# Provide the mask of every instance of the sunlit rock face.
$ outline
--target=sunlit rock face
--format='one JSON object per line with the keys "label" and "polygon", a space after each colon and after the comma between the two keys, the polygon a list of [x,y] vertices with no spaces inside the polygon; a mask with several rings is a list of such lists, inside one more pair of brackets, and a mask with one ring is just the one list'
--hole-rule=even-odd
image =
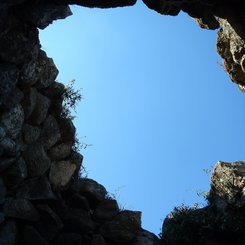
{"label": "sunlit rock face", "polygon": [[[141,212],[120,210],[116,201],[108,195],[105,187],[94,180],[80,177],[83,157],[77,150],[75,134],[76,130],[70,117],[64,110],[63,102],[66,89],[64,85],[55,81],[58,71],[52,59],[40,47],[38,35],[39,29],[44,29],[55,20],[65,18],[72,14],[68,4],[77,4],[81,6],[107,8],[135,5],[136,0],[48,0],[42,1],[18,0],[0,2],[0,244],[9,245],[19,245],[34,244],[51,245],[88,244],[97,245],[128,244],[132,245],[181,244],[245,244],[245,216],[244,212],[245,162],[230,163],[218,162],[213,171],[211,179],[211,190],[208,196],[209,204],[204,208],[191,208],[181,207],[173,211],[164,221],[161,238],[141,228]],[[188,13],[204,29],[219,29],[217,41],[217,51],[224,60],[224,67],[233,82],[237,83],[241,90],[245,92],[245,78],[244,29],[245,13],[242,1],[200,0],[190,1],[144,0],[145,4],[161,14],[176,15],[181,11]]]}

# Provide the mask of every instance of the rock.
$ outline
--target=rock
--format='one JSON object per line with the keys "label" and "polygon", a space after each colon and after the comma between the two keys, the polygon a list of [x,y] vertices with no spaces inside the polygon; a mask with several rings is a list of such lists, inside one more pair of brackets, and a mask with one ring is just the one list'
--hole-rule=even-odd
{"label": "rock", "polygon": [[64,142],[66,143],[62,143],[58,145],[57,145],[50,149],[49,153],[49,157],[53,160],[61,160],[66,158],[71,154],[72,146],[72,142]]}
{"label": "rock", "polygon": [[39,204],[37,207],[40,214],[40,219],[36,225],[36,227],[39,232],[42,236],[44,238],[49,242],[54,239],[57,235],[62,229],[63,228],[63,224],[61,220],[58,216],[48,205],[44,204]]}
{"label": "rock", "polygon": [[0,36],[1,41],[0,50],[0,58],[2,62],[14,64],[20,66],[23,64],[36,59],[38,55],[38,51],[40,47],[38,36],[38,30],[27,25],[16,18],[11,14],[5,19],[5,23],[4,28],[5,26],[4,35]]}
{"label": "rock", "polygon": [[36,106],[38,94],[36,89],[34,88],[28,88],[24,90],[24,92],[25,96],[22,102],[22,106],[24,110],[25,117],[26,121],[30,116],[34,110]]}
{"label": "rock", "polygon": [[145,230],[143,230],[139,232],[136,237],[133,243],[131,244],[134,245],[160,245],[160,241],[158,237],[154,234]]}
{"label": "rock", "polygon": [[14,158],[0,158],[0,173],[4,171],[10,167],[10,166],[16,162],[18,158],[16,157],[12,157]]}
{"label": "rock", "polygon": [[6,170],[3,177],[6,185],[9,191],[10,191],[14,189],[20,185],[24,180],[26,177],[27,179],[27,169],[26,164],[22,157],[20,157],[15,163]]}
{"label": "rock", "polygon": [[72,121],[70,119],[66,118],[61,118],[63,119],[59,120],[59,124],[61,136],[63,142],[70,142],[68,141],[74,142],[75,138],[76,129],[75,128]]}
{"label": "rock", "polygon": [[83,196],[76,193],[74,194],[68,199],[68,203],[69,207],[73,208],[82,209],[87,210],[85,211],[90,211],[91,209],[88,201],[86,197]]}
{"label": "rock", "polygon": [[44,150],[43,146],[40,144],[32,144],[34,145],[29,145],[23,154],[24,159],[26,163],[28,172],[28,176],[33,177],[40,176],[44,174],[50,168],[51,164],[51,162],[46,153]]}
{"label": "rock", "polygon": [[106,243],[104,239],[100,234],[97,234],[93,236],[92,240],[91,245],[106,245]]}
{"label": "rock", "polygon": [[4,206],[4,213],[6,217],[10,217],[20,219],[32,221],[36,221],[39,219],[39,215],[37,211],[33,205],[32,206],[31,202],[25,199],[19,199],[21,198],[16,199],[12,198],[9,198],[5,201]]}
{"label": "rock", "polygon": [[4,221],[5,220],[5,216],[4,213],[0,212],[0,228],[1,226],[1,225]]}
{"label": "rock", "polygon": [[34,227],[30,226],[25,226],[21,235],[21,244],[30,245],[34,244],[35,242],[35,245],[49,245],[49,244],[40,234]]}
{"label": "rock", "polygon": [[19,17],[23,20],[30,24],[34,27],[37,27],[41,29],[44,29],[55,20],[59,19],[63,19],[71,15],[72,15],[72,13],[69,7],[64,5],[60,5],[49,3],[40,3],[38,4],[34,2],[32,3],[24,4],[17,8],[16,7],[16,12]]}
{"label": "rock", "polygon": [[32,113],[29,118],[30,124],[36,125],[40,125],[45,119],[47,116],[48,110],[50,105],[50,101],[49,99],[38,92],[37,91],[36,98],[36,104],[34,109]]}
{"label": "rock", "polygon": [[30,125],[29,124],[25,124],[23,128],[23,138],[26,144],[32,144],[36,142],[38,140],[41,133],[41,129],[39,127]]}
{"label": "rock", "polygon": [[24,198],[30,200],[41,200],[56,199],[56,197],[53,192],[51,188],[50,184],[46,176],[40,176],[42,177],[38,177],[26,180],[21,184],[19,188],[16,196],[20,198]]}
{"label": "rock", "polygon": [[76,152],[73,152],[70,157],[69,160],[69,161],[77,166],[77,169],[80,169],[81,166],[83,161],[83,157],[80,153]]}
{"label": "rock", "polygon": [[0,142],[3,140],[6,135],[6,132],[4,128],[0,126]]}
{"label": "rock", "polygon": [[78,211],[78,212],[75,210],[69,210],[63,218],[64,226],[65,224],[64,229],[69,232],[73,232],[78,233],[84,236],[89,235],[87,236],[91,236],[94,233],[98,226],[98,224],[93,221],[90,217],[83,215]]}
{"label": "rock", "polygon": [[5,112],[2,116],[1,122],[2,124],[5,128],[7,136],[12,139],[15,139],[20,135],[24,121],[24,112],[22,106],[19,104],[17,105],[7,112]]}
{"label": "rock", "polygon": [[53,188],[56,190],[64,189],[69,182],[76,169],[76,165],[74,164],[72,164],[68,161],[61,161],[57,162],[54,162],[52,163],[49,175],[50,182]]}
{"label": "rock", "polygon": [[19,71],[17,67],[13,65],[1,64],[0,62],[0,88],[1,86],[0,95],[0,107],[2,106],[6,106],[6,102],[10,99],[10,95],[15,88],[15,86],[18,80],[19,75]]}
{"label": "rock", "polygon": [[97,220],[103,222],[112,220],[119,212],[119,208],[117,203],[116,200],[105,200],[98,204],[98,205],[95,210],[94,216],[95,220]]}
{"label": "rock", "polygon": [[111,221],[106,223],[101,227],[100,232],[102,235],[106,240],[106,241],[118,244],[124,244],[131,243],[135,237],[137,232],[140,231],[141,227],[141,212],[125,211],[123,211],[119,214],[118,214],[116,218]]}
{"label": "rock", "polygon": [[18,155],[20,151],[20,147],[16,142],[11,139],[6,137],[7,138],[5,138],[0,142],[0,146],[2,149],[6,157],[7,156],[12,157]]}
{"label": "rock", "polygon": [[106,189],[102,185],[91,179],[86,178],[83,178],[76,180],[71,187],[71,190],[76,193],[79,193],[89,198],[87,199],[90,200],[94,203],[97,203],[105,200],[105,197],[107,193]]}
{"label": "rock", "polygon": [[3,245],[16,245],[18,240],[18,227],[17,223],[13,220],[7,220],[2,224],[0,226],[0,244]]}
{"label": "rock", "polygon": [[245,193],[244,189],[245,177],[245,162],[236,162],[230,163],[219,161],[215,166],[212,173],[211,178],[211,189],[208,198],[212,204],[217,206],[219,209],[223,210],[229,205],[236,207],[240,207],[244,206],[245,202]]}
{"label": "rock", "polygon": [[6,188],[4,183],[1,177],[0,178],[0,205],[2,205],[4,203],[6,194]]}
{"label": "rock", "polygon": [[49,115],[46,119],[43,125],[43,130],[42,128],[41,136],[40,140],[45,150],[48,150],[54,145],[61,139],[61,136],[58,124],[56,120],[53,116]]}
{"label": "rock", "polygon": [[60,234],[54,242],[54,245],[70,245],[68,244],[75,245],[81,245],[83,244],[82,240],[82,236],[80,234],[74,233],[62,233],[64,234]]}
{"label": "rock", "polygon": [[23,84],[30,85],[36,85],[34,86],[40,89],[41,88],[45,88],[50,86],[55,80],[58,74],[58,71],[52,59],[47,57],[46,53],[42,50],[40,50],[39,55],[37,60],[33,61],[27,65],[23,67],[21,74],[21,81]]}

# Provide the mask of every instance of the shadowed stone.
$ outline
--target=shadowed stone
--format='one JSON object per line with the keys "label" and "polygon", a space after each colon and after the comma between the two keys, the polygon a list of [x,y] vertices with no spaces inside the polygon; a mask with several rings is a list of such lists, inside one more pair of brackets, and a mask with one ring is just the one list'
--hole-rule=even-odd
{"label": "shadowed stone", "polygon": [[29,124],[25,124],[23,128],[23,138],[26,144],[31,144],[37,141],[38,140],[41,133],[41,129],[39,127],[30,125]]}
{"label": "shadowed stone", "polygon": [[0,225],[4,222],[5,218],[5,217],[4,213],[0,212]]}
{"label": "shadowed stone", "polygon": [[49,154],[48,154],[51,159],[54,160],[62,160],[66,158],[71,154],[72,146],[73,145],[72,142],[64,142],[66,143],[62,143],[58,145],[57,145],[50,149]]}
{"label": "shadowed stone", "polygon": [[54,245],[66,245],[70,244],[75,245],[81,245],[83,244],[82,240],[82,236],[80,234],[74,233],[62,233],[64,234],[60,234],[57,238],[58,239],[55,239]]}
{"label": "shadowed stone", "polygon": [[58,162],[54,162],[52,163],[49,175],[50,182],[52,186],[55,190],[59,190],[64,188],[69,182],[76,169],[76,165],[74,164],[72,164],[68,161],[60,161]]}
{"label": "shadowed stone", "polygon": [[160,245],[159,238],[154,234],[145,230],[143,230],[139,232],[136,237],[133,243],[131,244],[134,245]]}
{"label": "shadowed stone", "polygon": [[16,8],[16,12],[20,18],[33,26],[38,28],[43,29],[45,28],[55,20],[59,19],[63,19],[71,15],[72,15],[72,13],[69,7],[64,5],[60,5],[49,3],[42,3],[36,4],[35,2],[33,3],[24,4],[20,7]]}
{"label": "shadowed stone", "polygon": [[135,235],[141,228],[141,212],[125,211],[123,211],[119,214],[118,214],[116,218],[111,221],[106,223],[101,227],[100,231],[103,236],[107,241],[112,242],[118,244],[126,244],[132,242],[135,237]]}
{"label": "shadowed stone", "polygon": [[36,106],[37,100],[37,90],[34,88],[28,88],[24,90],[25,96],[21,104],[22,104],[23,110],[24,108],[25,119],[28,119],[34,110]]}
{"label": "shadowed stone", "polygon": [[106,245],[106,243],[104,239],[100,234],[97,234],[93,236],[92,240],[91,245]]}
{"label": "shadowed stone", "polygon": [[59,126],[56,120],[53,116],[49,115],[44,122],[40,140],[45,150],[47,150],[49,149],[61,139],[61,135],[60,133]]}
{"label": "shadowed stone", "polygon": [[23,182],[19,188],[17,193],[17,197],[19,197],[31,200],[53,199],[56,199],[56,197],[53,192],[51,188],[50,184],[46,176],[42,176],[40,177],[29,179]]}
{"label": "shadowed stone", "polygon": [[4,183],[1,177],[0,178],[0,205],[4,203],[6,194],[6,188]]}
{"label": "shadowed stone", "polygon": [[29,120],[31,123],[32,124],[36,125],[40,125],[45,119],[47,116],[48,110],[50,105],[50,101],[49,99],[38,92],[37,91],[36,98],[36,104],[34,109],[31,115],[30,116]]}
{"label": "shadowed stone", "polygon": [[10,167],[10,166],[16,162],[18,158],[16,157],[12,158],[0,158],[0,173],[4,171]]}
{"label": "shadowed stone", "polygon": [[51,164],[50,160],[47,155],[42,145],[40,144],[35,144],[33,145],[29,145],[25,151],[23,155],[25,161],[27,166],[28,171],[28,175],[31,177],[41,176],[42,175],[49,169]]}
{"label": "shadowed stone", "polygon": [[27,169],[26,164],[22,157],[20,157],[15,163],[6,170],[3,177],[6,185],[9,190],[11,190],[19,186],[19,184],[23,182],[26,177],[27,179]]}
{"label": "shadowed stone", "polygon": [[5,222],[0,225],[0,244],[3,245],[16,245],[18,240],[18,227],[17,223],[13,220],[6,220]]}
{"label": "shadowed stone", "polygon": [[89,199],[96,203],[105,200],[105,197],[107,193],[106,189],[102,185],[91,179],[85,178],[80,178],[82,179],[78,179],[71,187],[71,190],[76,193],[80,193],[85,196]]}
{"label": "shadowed stone", "polygon": [[113,219],[119,212],[119,208],[117,203],[116,200],[106,200],[100,203],[99,203],[95,210],[94,217],[96,220],[104,222],[105,221],[109,221]]}
{"label": "shadowed stone", "polygon": [[0,94],[0,106],[5,105],[6,105],[6,103],[9,98],[9,96],[15,88],[15,83],[16,85],[19,75],[19,71],[16,66],[3,64],[0,64],[0,89],[1,87]]}
{"label": "shadowed stone", "polygon": [[10,217],[14,218],[27,220],[32,221],[37,221],[39,217],[39,215],[37,211],[33,205],[32,206],[31,202],[25,199],[18,199],[10,198],[6,200],[4,204],[4,213],[6,217]]}
{"label": "shadowed stone", "polygon": [[36,243],[34,244],[36,245],[49,245],[49,244],[40,234],[34,227],[30,226],[25,226],[25,227],[22,233],[22,238],[21,240],[22,244],[29,245]]}
{"label": "shadowed stone", "polygon": [[22,106],[19,104],[18,104],[10,110],[2,115],[1,123],[5,128],[7,136],[12,139],[15,139],[20,135],[21,131],[24,121],[24,112]]}

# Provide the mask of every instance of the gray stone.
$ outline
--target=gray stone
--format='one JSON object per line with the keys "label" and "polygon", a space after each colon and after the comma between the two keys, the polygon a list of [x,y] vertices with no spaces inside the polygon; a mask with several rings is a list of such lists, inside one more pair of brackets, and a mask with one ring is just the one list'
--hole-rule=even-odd
{"label": "gray stone", "polygon": [[94,202],[100,202],[104,200],[107,193],[106,189],[102,185],[91,179],[87,178],[80,178],[82,179],[78,179],[76,182],[75,181],[71,187],[71,190],[76,193],[80,193],[85,196],[86,196]]}
{"label": "gray stone", "polygon": [[18,240],[18,227],[17,223],[13,220],[6,220],[5,222],[1,224],[0,229],[0,244],[3,245],[16,245]]}
{"label": "gray stone", "polygon": [[14,189],[19,186],[19,184],[23,182],[26,177],[27,179],[27,169],[26,164],[22,157],[20,157],[15,163],[6,170],[3,176],[5,183],[8,189],[10,190]]}
{"label": "gray stone", "polygon": [[25,226],[25,227],[21,235],[21,244],[30,245],[35,243],[35,245],[49,245],[49,244],[40,234],[34,227],[30,226]]}
{"label": "gray stone", "polygon": [[65,5],[60,5],[49,3],[42,3],[36,4],[38,3],[35,2],[31,3],[25,4],[20,7],[18,7],[17,12],[18,16],[23,20],[35,27],[37,27],[41,29],[45,28],[55,20],[59,19],[63,19],[71,15],[72,15],[72,13],[69,7]]}
{"label": "gray stone", "polygon": [[7,100],[8,102],[9,96],[15,88],[15,86],[18,80],[19,75],[19,71],[16,66],[12,65],[0,64],[0,89],[1,87],[0,94],[0,106],[6,105]]}
{"label": "gray stone", "polygon": [[6,188],[2,178],[0,176],[0,205],[4,203],[6,194]]}
{"label": "gray stone", "polygon": [[58,124],[56,120],[53,116],[49,115],[46,119],[43,125],[43,130],[42,128],[41,136],[40,140],[45,150],[48,150],[54,145],[61,139],[61,136]]}
{"label": "gray stone", "polygon": [[99,203],[95,210],[94,215],[94,217],[96,220],[104,222],[105,221],[109,221],[113,219],[119,212],[119,208],[117,203],[116,200],[106,200],[100,203]]}
{"label": "gray stone", "polygon": [[50,149],[49,153],[49,157],[53,160],[62,160],[66,158],[71,154],[72,146],[72,142],[64,142],[66,143],[62,143],[58,145],[57,145]]}
{"label": "gray stone", "polygon": [[26,220],[32,221],[36,221],[39,219],[39,215],[37,211],[30,201],[26,199],[18,199],[10,198],[6,200],[4,204],[4,213],[6,217],[8,217]]}
{"label": "gray stone", "polygon": [[54,239],[57,235],[63,228],[63,224],[60,218],[59,217],[48,205],[44,204],[40,204],[36,206],[40,214],[40,219],[36,225],[36,227],[40,234],[48,241],[50,241]]}
{"label": "gray stone", "polygon": [[34,110],[36,106],[37,100],[37,90],[34,88],[28,88],[24,90],[25,96],[22,102],[22,106],[24,110],[25,114],[25,119],[28,119]]}
{"label": "gray stone", "polygon": [[6,132],[4,128],[0,126],[0,142],[3,140],[6,135]]}
{"label": "gray stone", "polygon": [[68,203],[69,207],[80,209],[83,209],[89,212],[91,209],[88,201],[86,197],[83,196],[76,193],[74,194],[69,198]]}
{"label": "gray stone", "polygon": [[76,130],[74,125],[72,121],[73,120],[71,120],[67,118],[61,118],[63,119],[59,120],[59,124],[61,136],[63,142],[67,142],[70,141],[74,142]]}
{"label": "gray stone", "polygon": [[38,59],[30,63],[29,63],[22,69],[21,78],[22,83],[30,85],[35,85],[35,87],[40,88],[45,88],[50,86],[55,80],[58,74],[58,71],[52,59],[47,57],[46,53],[42,50],[40,50],[39,54]]}
{"label": "gray stone", "polygon": [[8,100],[7,98],[4,102],[4,109],[7,110],[8,110],[20,103],[21,103],[22,99],[24,98],[24,94],[21,90],[16,87],[15,87],[10,94],[9,93]]}
{"label": "gray stone", "polygon": [[40,144],[32,144],[34,145],[29,145],[23,154],[23,156],[27,166],[28,174],[31,177],[41,176],[42,175],[50,168],[51,162],[46,153],[42,145]]}
{"label": "gray stone", "polygon": [[144,230],[143,230],[139,232],[136,237],[133,243],[131,244],[134,245],[160,245],[159,238],[154,234],[148,231]]}
{"label": "gray stone", "polygon": [[83,157],[80,153],[76,152],[73,152],[70,157],[69,160],[69,161],[77,166],[77,169],[80,169],[81,166],[83,161]]}
{"label": "gray stone", "polygon": [[17,161],[17,157],[9,158],[2,158],[1,156],[0,161],[0,173],[6,170],[7,169],[13,164]]}
{"label": "gray stone", "polygon": [[39,127],[30,125],[29,124],[25,124],[23,128],[23,138],[26,144],[31,144],[37,141],[38,140],[41,133],[41,129]]}
{"label": "gray stone", "polygon": [[47,116],[48,110],[50,105],[50,101],[49,99],[38,92],[37,91],[36,105],[29,119],[30,123],[35,125],[39,125],[44,121]]}
{"label": "gray stone", "polygon": [[81,245],[83,244],[82,240],[82,236],[80,234],[74,233],[62,233],[64,234],[60,234],[55,240],[54,245],[70,245],[68,244],[77,245]]}
{"label": "gray stone", "polygon": [[97,234],[93,236],[92,240],[91,245],[106,245],[106,243],[104,239],[100,234]]}
{"label": "gray stone", "polygon": [[19,104],[7,112],[2,115],[2,119],[1,122],[5,128],[6,130],[7,136],[11,138],[11,139],[15,139],[19,136],[23,125],[24,119],[24,112],[22,106]]}
{"label": "gray stone", "polygon": [[65,188],[65,187],[69,182],[76,169],[76,165],[74,164],[72,164],[68,161],[61,161],[57,162],[54,162],[52,163],[49,175],[50,182],[52,186],[55,190],[59,190]]}
{"label": "gray stone", "polygon": [[0,142],[0,146],[3,150],[4,154],[11,157],[18,155],[18,154],[20,151],[20,147],[16,142],[11,139],[6,137],[7,138],[5,138]]}
{"label": "gray stone", "polygon": [[122,211],[119,215],[115,216],[117,217],[111,221],[106,223],[101,227],[100,232],[106,240],[107,241],[118,244],[124,244],[131,243],[136,236],[137,232],[139,232],[141,228],[141,212],[126,211]]}
{"label": "gray stone", "polygon": [[51,188],[50,184],[46,176],[40,176],[42,177],[38,177],[26,180],[21,184],[19,188],[17,193],[17,197],[24,198],[30,200],[41,200],[52,199],[56,199],[56,197],[53,192]]}
{"label": "gray stone", "polygon": [[16,17],[12,14],[13,15],[9,15],[5,21],[5,26],[4,35],[1,35],[0,56],[1,61],[13,64],[20,66],[25,63],[36,59],[37,57],[40,46],[38,36],[38,30],[22,22]]}
{"label": "gray stone", "polygon": [[5,218],[5,216],[3,212],[0,212],[0,225],[4,222]]}

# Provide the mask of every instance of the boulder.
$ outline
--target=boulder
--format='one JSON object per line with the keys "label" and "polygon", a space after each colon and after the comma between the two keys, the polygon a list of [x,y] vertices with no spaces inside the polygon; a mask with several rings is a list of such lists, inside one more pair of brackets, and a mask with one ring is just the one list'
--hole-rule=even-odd
{"label": "boulder", "polygon": [[58,162],[52,162],[52,163],[49,175],[49,179],[52,186],[55,190],[59,190],[64,189],[71,179],[76,169],[76,165],[74,164],[72,164],[68,161],[60,161]]}
{"label": "boulder", "polygon": [[74,233],[64,233],[60,234],[56,239],[55,238],[54,245],[81,245],[83,244],[82,240],[82,236],[80,234]]}
{"label": "boulder", "polygon": [[24,121],[24,112],[22,106],[19,104],[17,105],[8,111],[3,114],[2,117],[1,122],[3,126],[4,126],[6,131],[6,135],[10,138],[14,140],[15,139],[20,135]]}
{"label": "boulder", "polygon": [[28,226],[25,226],[22,232],[21,237],[21,244],[28,245],[34,244],[37,245],[49,245],[49,244],[40,234],[33,226],[26,225]]}
{"label": "boulder", "polygon": [[17,193],[17,197],[22,198],[24,198],[30,200],[41,200],[56,199],[56,197],[51,188],[51,186],[46,176],[40,176],[42,177],[38,177],[25,180],[19,187]]}
{"label": "boulder", "polygon": [[65,142],[63,143],[62,143],[51,148],[49,152],[49,154],[48,154],[52,161],[53,160],[62,160],[68,157],[71,153],[72,149],[72,144],[73,146],[72,142]]}
{"label": "boulder", "polygon": [[5,201],[4,206],[4,215],[7,217],[15,218],[20,219],[32,221],[36,221],[39,219],[39,215],[37,211],[34,206],[33,206],[29,200],[20,198],[9,198]]}
{"label": "boulder", "polygon": [[25,143],[28,144],[32,144],[36,142],[38,140],[41,133],[41,129],[39,127],[30,125],[29,124],[25,124],[23,128],[23,138]]}
{"label": "boulder", "polygon": [[28,172],[28,176],[31,177],[41,176],[50,168],[51,164],[51,162],[46,153],[42,145],[40,144],[32,144],[34,145],[29,145],[23,154],[24,159],[26,163]]}
{"label": "boulder", "polygon": [[16,245],[18,241],[18,226],[16,222],[17,221],[11,220],[6,220],[5,222],[0,225],[0,244],[3,245]]}

